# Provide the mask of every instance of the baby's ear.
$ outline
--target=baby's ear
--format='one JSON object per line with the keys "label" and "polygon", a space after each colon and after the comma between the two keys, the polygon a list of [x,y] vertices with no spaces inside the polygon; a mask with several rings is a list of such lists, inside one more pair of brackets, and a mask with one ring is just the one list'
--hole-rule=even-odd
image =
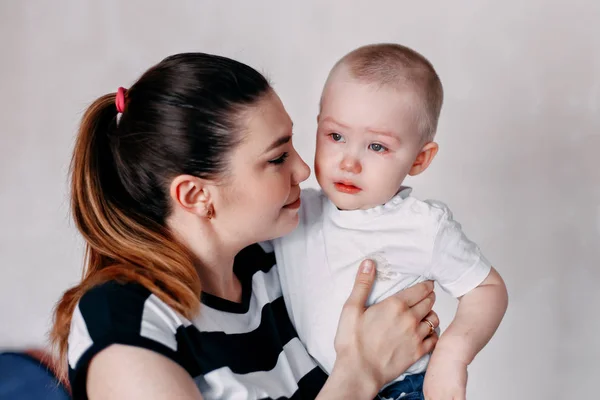
{"label": "baby's ear", "polygon": [[409,172],[409,176],[414,176],[419,174],[426,170],[429,166],[435,157],[438,152],[439,148],[438,144],[434,142],[429,142],[423,146],[416,158]]}

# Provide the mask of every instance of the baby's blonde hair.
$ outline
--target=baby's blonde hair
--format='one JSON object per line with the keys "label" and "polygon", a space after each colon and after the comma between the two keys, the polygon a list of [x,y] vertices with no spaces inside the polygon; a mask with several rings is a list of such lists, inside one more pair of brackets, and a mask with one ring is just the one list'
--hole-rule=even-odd
{"label": "baby's blonde hair", "polygon": [[390,86],[402,90],[408,89],[414,91],[421,100],[421,104],[417,105],[419,112],[418,120],[424,143],[432,141],[435,135],[443,101],[443,88],[440,80],[431,63],[423,56],[410,48],[397,44],[382,43],[363,46],[349,53],[337,62],[330,74],[330,78],[337,69],[342,66],[346,66],[352,77],[370,84],[377,84],[383,86]]}

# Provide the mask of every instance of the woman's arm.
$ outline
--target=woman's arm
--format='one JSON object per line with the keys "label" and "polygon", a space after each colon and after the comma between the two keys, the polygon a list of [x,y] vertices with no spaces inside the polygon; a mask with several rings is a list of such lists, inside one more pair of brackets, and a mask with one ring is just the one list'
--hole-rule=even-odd
{"label": "woman's arm", "polygon": [[422,320],[426,318],[437,327],[439,323],[438,317],[431,309],[435,300],[432,282],[425,282],[404,290],[369,308],[364,308],[375,277],[375,269],[372,261],[366,260],[361,265],[353,290],[342,311],[335,341],[337,359],[331,374],[317,399],[322,400],[345,399],[373,399],[382,386],[403,373],[412,364],[435,347],[437,340],[437,334],[430,335],[430,326]]}
{"label": "woman's arm", "polygon": [[180,366],[163,355],[144,348],[121,345],[111,345],[97,354],[91,361],[87,377],[87,393],[90,400],[119,399],[142,399],[146,400],[163,399],[200,400],[202,397],[196,385],[188,373]]}

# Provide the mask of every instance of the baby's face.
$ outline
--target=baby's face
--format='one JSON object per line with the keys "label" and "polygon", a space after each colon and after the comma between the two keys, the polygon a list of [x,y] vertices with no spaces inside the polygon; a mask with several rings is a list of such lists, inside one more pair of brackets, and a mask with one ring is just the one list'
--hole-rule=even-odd
{"label": "baby's face", "polygon": [[320,185],[328,197],[338,208],[346,210],[367,209],[387,202],[397,193],[421,149],[421,137],[417,127],[415,95],[411,92],[402,93],[395,89],[362,83],[341,72],[331,78],[324,89],[318,121],[317,141],[315,160],[315,175]]}

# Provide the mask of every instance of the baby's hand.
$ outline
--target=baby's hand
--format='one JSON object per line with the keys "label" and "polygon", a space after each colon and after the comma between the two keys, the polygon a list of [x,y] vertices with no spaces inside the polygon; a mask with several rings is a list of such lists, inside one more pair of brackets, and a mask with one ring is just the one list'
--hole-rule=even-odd
{"label": "baby's hand", "polygon": [[435,357],[435,350],[426,372],[423,389],[425,400],[466,400],[467,369],[467,365],[462,362]]}

